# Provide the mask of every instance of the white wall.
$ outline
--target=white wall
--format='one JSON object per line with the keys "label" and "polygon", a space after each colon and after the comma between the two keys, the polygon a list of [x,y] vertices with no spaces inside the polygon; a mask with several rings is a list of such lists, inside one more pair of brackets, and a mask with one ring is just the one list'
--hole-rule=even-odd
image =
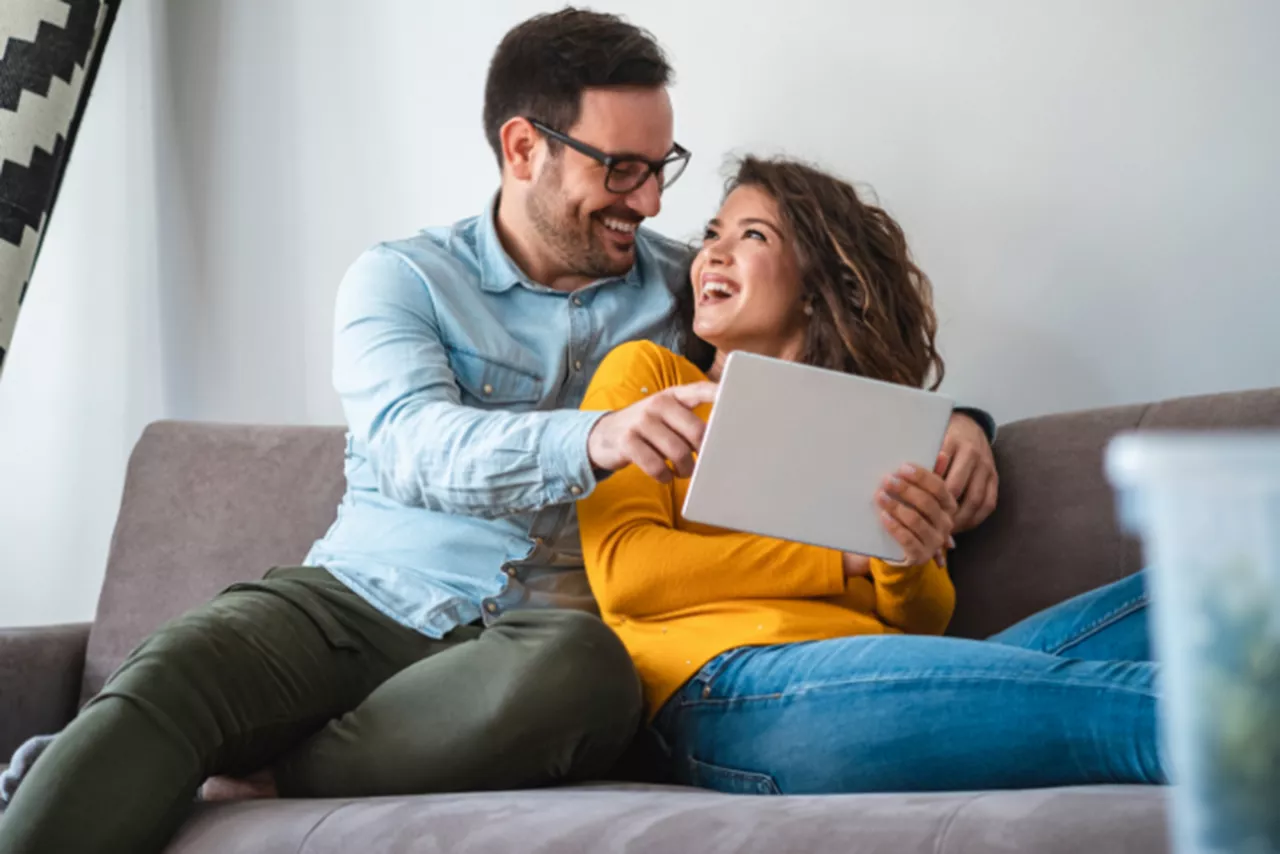
{"label": "white wall", "polygon": [[[986,405],[1003,420],[1051,411],[1280,383],[1280,339],[1269,327],[1279,315],[1280,65],[1273,50],[1280,5],[1266,0],[1132,0],[1053,4],[1017,0],[797,2],[595,2],[654,30],[676,61],[677,138],[696,153],[690,171],[670,193],[657,226],[690,237],[715,207],[726,151],[788,151],[870,184],[902,222],[938,292],[950,394]],[[0,393],[0,624],[86,618],[91,612],[128,445],[151,417],[335,424],[341,415],[328,380],[331,298],[345,265],[369,243],[477,213],[493,191],[497,175],[479,125],[483,77],[492,49],[509,25],[557,4],[509,1],[467,5],[420,0],[171,0],[164,4],[124,4]]]}
{"label": "white wall", "polygon": [[156,294],[154,181],[150,50],[151,22],[146,3],[125,3],[107,52],[17,328],[0,387],[0,626],[88,619],[93,612],[129,450],[144,425],[164,412]]}

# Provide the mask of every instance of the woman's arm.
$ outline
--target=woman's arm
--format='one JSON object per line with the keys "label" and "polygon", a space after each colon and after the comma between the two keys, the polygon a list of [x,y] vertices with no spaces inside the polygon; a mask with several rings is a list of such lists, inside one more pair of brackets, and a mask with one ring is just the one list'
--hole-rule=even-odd
{"label": "woman's arm", "polygon": [[[578,509],[586,569],[594,592],[604,612],[644,618],[718,601],[759,598],[809,598],[836,595],[845,589],[845,575],[840,552],[748,534],[730,533],[703,534],[676,529],[675,484],[661,484],[631,465],[600,482],[593,494],[579,503]],[[634,343],[614,350],[597,371],[582,406],[585,410],[618,409],[665,388],[702,379],[691,366],[654,344]]]}
{"label": "woman's arm", "polygon": [[924,634],[941,635],[945,630],[954,612],[955,600],[954,586],[944,566],[934,559],[920,566],[896,567],[877,559],[870,559],[870,574],[874,585],[876,613],[885,624],[909,634]]}

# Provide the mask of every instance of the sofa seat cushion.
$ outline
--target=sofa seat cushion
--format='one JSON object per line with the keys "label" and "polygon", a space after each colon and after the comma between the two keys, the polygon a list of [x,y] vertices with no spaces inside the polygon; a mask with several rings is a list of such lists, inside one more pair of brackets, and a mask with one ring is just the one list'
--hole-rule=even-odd
{"label": "sofa seat cushion", "polygon": [[591,786],[548,790],[349,800],[263,801],[201,806],[168,850],[169,854],[314,854],[406,852],[413,854],[515,852],[570,854],[604,851],[649,852],[801,852],[838,851],[850,854],[989,854],[995,852],[1155,854],[1167,851],[1164,790],[1154,787],[1087,787],[1004,792],[796,797],[732,796],[671,787]]}

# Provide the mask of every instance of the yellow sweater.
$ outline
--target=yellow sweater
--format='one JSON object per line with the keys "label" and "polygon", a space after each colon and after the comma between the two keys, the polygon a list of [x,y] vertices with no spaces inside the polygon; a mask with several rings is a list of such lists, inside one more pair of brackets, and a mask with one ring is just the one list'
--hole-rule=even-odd
{"label": "yellow sweater", "polygon": [[[840,552],[721,529],[684,520],[680,513],[688,486],[687,478],[662,485],[632,465],[605,479],[578,505],[586,571],[604,618],[626,645],[642,679],[651,716],[706,662],[725,651],[739,647],[810,641],[850,635],[890,633],[942,634],[954,608],[954,590],[945,569],[934,563],[900,569],[872,559],[870,576],[845,580]],[[636,341],[613,350],[600,366],[581,405],[584,410],[617,410],[665,388],[707,379],[692,363],[654,344]],[[697,410],[704,420],[709,417],[710,405]]]}

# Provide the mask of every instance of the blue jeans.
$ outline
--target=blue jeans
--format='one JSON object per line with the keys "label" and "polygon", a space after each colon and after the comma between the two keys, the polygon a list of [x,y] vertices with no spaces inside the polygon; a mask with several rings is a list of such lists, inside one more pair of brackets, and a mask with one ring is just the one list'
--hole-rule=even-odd
{"label": "blue jeans", "polygon": [[710,661],[662,707],[652,726],[670,753],[678,782],[729,792],[763,794],[999,789],[1098,783],[1160,783],[1168,781],[1156,732],[1157,666],[1150,661],[1144,577],[1138,574],[1082,595],[1033,616],[986,641],[930,636],[880,635],[731,650]]}

